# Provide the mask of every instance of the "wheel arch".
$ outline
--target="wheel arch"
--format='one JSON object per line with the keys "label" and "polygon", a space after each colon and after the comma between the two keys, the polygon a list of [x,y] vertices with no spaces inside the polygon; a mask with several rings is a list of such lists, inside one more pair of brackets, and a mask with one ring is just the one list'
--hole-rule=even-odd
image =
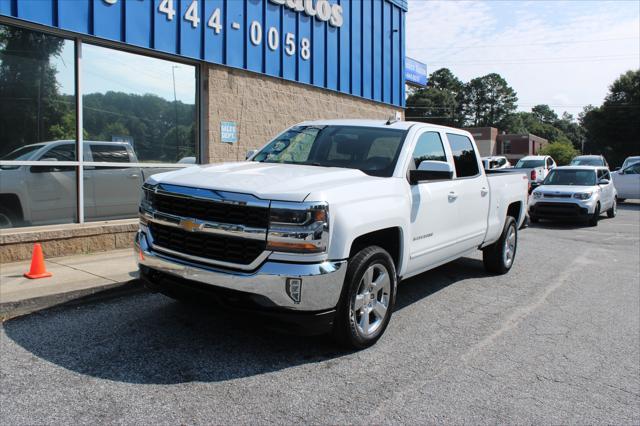
{"label": "wheel arch", "polygon": [[361,250],[369,246],[378,246],[387,251],[393,260],[397,273],[399,273],[402,265],[403,248],[403,233],[402,228],[398,226],[385,228],[369,232],[358,236],[354,238],[350,245],[349,254],[350,259]]}

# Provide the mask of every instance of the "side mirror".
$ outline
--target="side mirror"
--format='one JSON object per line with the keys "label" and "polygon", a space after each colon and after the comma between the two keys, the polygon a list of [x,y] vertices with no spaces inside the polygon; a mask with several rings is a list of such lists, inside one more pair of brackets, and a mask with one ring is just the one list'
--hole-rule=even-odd
{"label": "side mirror", "polygon": [[609,179],[601,179],[600,181],[599,179],[598,185],[606,185],[610,183]]}
{"label": "side mirror", "polygon": [[246,156],[245,159],[247,160],[251,157],[256,153],[256,150],[249,150],[246,152]]}
{"label": "side mirror", "polygon": [[411,170],[409,173],[409,182],[413,185],[426,181],[435,180],[445,180],[453,178],[453,169],[450,163],[439,161],[425,160],[420,163],[417,170]]}

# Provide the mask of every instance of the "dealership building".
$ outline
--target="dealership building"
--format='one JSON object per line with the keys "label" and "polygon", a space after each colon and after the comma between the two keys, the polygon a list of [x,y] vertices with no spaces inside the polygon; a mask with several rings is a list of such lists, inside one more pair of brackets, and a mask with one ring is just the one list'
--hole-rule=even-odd
{"label": "dealership building", "polygon": [[248,150],[259,148],[289,126],[305,120],[336,118],[387,118],[403,114],[405,95],[405,28],[406,0],[0,0],[0,231],[0,263],[28,258],[33,242],[42,242],[46,255],[53,256],[129,247],[136,224],[139,189],[144,179],[154,173],[197,164],[243,160]]}

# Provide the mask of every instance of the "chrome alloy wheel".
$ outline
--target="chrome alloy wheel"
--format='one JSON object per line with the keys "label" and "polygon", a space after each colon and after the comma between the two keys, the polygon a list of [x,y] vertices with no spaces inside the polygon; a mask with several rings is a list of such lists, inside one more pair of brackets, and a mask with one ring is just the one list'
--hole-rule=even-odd
{"label": "chrome alloy wheel", "polygon": [[517,236],[515,226],[511,225],[508,230],[507,235],[504,242],[503,253],[503,260],[506,267],[509,268],[513,262],[515,254],[516,246],[516,242]]}
{"label": "chrome alloy wheel", "polygon": [[383,265],[379,263],[375,263],[368,267],[360,281],[359,286],[354,298],[352,300],[350,313],[359,333],[364,337],[368,337],[376,333],[382,325],[386,317],[390,301],[391,287],[391,281],[388,269]]}

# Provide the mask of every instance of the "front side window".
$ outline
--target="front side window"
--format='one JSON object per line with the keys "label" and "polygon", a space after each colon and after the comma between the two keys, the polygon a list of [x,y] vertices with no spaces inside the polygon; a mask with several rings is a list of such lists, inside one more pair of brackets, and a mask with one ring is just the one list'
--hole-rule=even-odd
{"label": "front side window", "polygon": [[421,162],[426,160],[446,162],[446,156],[440,135],[438,132],[424,132],[419,138],[416,144],[413,154],[414,165],[417,169]]}
{"label": "front side window", "polygon": [[374,176],[388,177],[392,175],[406,134],[405,130],[352,126],[296,126],[289,129],[275,139],[253,157],[252,161],[274,163],[280,163],[357,169]]}
{"label": "front side window", "polygon": [[471,140],[466,136],[448,133],[447,136],[451,149],[454,161],[456,171],[456,175],[458,178],[475,176],[479,174],[479,170],[476,155]]}
{"label": "front side window", "polygon": [[553,169],[543,182],[543,185],[555,185],[588,186],[592,186],[596,184],[596,173],[592,170],[587,170]]}
{"label": "front side window", "polygon": [[625,169],[623,173],[626,174],[640,174],[640,163],[638,163]]}

